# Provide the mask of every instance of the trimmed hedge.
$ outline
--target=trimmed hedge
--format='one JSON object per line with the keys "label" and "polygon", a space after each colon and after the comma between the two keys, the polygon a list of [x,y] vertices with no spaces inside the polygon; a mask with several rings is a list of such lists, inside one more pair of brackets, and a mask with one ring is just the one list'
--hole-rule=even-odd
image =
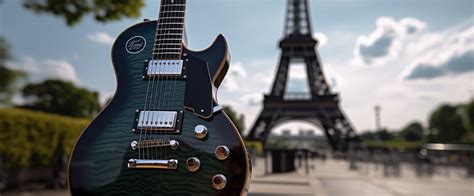
{"label": "trimmed hedge", "polygon": [[23,109],[10,109],[0,109],[0,158],[4,160],[4,165],[7,169],[14,168],[32,168],[40,166],[51,166],[58,148],[58,145],[62,145],[64,155],[69,157],[71,153],[74,143],[88,123],[89,119],[74,118]]}
{"label": "trimmed hedge", "polygon": [[427,142],[420,141],[416,141],[414,142],[394,140],[382,142],[380,141],[371,140],[373,141],[364,141],[364,145],[365,144],[370,147],[375,147],[394,148],[413,149],[417,149],[422,148],[422,146]]}

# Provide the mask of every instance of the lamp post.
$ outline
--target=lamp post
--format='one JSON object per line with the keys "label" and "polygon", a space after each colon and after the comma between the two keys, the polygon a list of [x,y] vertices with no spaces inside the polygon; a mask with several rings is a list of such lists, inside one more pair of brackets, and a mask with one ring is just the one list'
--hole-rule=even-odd
{"label": "lamp post", "polygon": [[375,131],[380,131],[381,129],[381,117],[380,113],[381,111],[381,107],[379,105],[375,105],[374,109],[375,113]]}

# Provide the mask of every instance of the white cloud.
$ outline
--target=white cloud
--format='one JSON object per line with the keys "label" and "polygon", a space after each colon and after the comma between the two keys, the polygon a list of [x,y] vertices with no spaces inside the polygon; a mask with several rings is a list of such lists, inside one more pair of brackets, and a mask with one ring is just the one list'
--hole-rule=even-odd
{"label": "white cloud", "polygon": [[263,94],[261,93],[250,93],[248,94],[244,94],[240,99],[241,103],[244,103],[250,106],[260,106],[261,103],[263,99]]}
{"label": "white cloud", "polygon": [[290,65],[289,71],[289,75],[288,79],[290,80],[294,79],[299,80],[303,80],[307,79],[307,77],[306,64],[302,63],[294,63]]}
{"label": "white cloud", "polygon": [[328,38],[327,37],[324,33],[320,32],[317,32],[312,35],[316,38],[316,39],[318,42],[318,47],[320,48],[324,46],[328,42]]}
{"label": "white cloud", "polygon": [[407,38],[420,32],[426,27],[426,23],[417,19],[408,17],[397,21],[390,17],[379,17],[376,22],[376,27],[374,31],[368,35],[363,35],[359,36],[356,43],[356,47],[354,51],[355,56],[367,64],[383,64],[398,56],[403,43]]}
{"label": "white cloud", "polygon": [[[435,31],[424,28],[428,25],[416,19],[395,21],[391,19],[386,19],[390,22],[379,22],[389,26],[391,30],[384,29],[379,26],[378,31],[383,32],[378,36],[372,36],[372,46],[382,35],[397,35],[389,38],[398,41],[399,45],[394,48],[390,45],[385,56],[381,56],[382,60],[377,58],[371,58],[373,64],[379,64],[383,62],[384,66],[361,66],[366,64],[360,55],[343,59],[323,59],[324,71],[327,79],[334,77],[337,81],[337,92],[340,92],[342,108],[358,130],[373,129],[374,124],[373,119],[366,117],[373,115],[373,107],[377,104],[382,106],[382,122],[385,127],[396,129],[413,120],[418,120],[425,124],[431,111],[442,103],[455,103],[464,102],[472,97],[474,72],[473,52],[474,42],[474,33],[472,23],[450,27],[440,31]],[[420,65],[442,72],[429,80],[420,80],[421,75],[416,76],[419,79],[405,80],[417,67],[421,71]],[[359,38],[356,50],[361,44]]]}
{"label": "white cloud", "polygon": [[247,73],[243,66],[242,62],[238,62],[236,63],[231,65],[230,67],[229,74],[232,75],[236,76],[237,77],[247,77]]}
{"label": "white cloud", "polygon": [[108,45],[112,45],[114,42],[115,38],[114,38],[107,33],[105,32],[94,32],[96,33],[91,33],[87,35],[87,37],[90,41],[95,42],[101,44]]}
{"label": "white cloud", "polygon": [[7,66],[11,68],[16,69],[22,70],[28,73],[28,77],[34,81],[37,81],[47,79],[60,79],[77,83],[79,82],[74,66],[69,62],[65,60],[51,59],[38,60],[31,57],[25,57],[19,62],[7,62]]}
{"label": "white cloud", "polygon": [[[403,74],[403,78],[410,80],[419,79],[430,79],[438,77],[442,77],[448,75],[458,75],[474,71],[474,27],[469,27],[458,32],[449,32],[449,34],[443,33],[438,33],[440,37],[445,37],[445,39],[441,39],[434,41],[432,39],[430,43],[424,45],[431,45],[431,47],[419,51],[415,51],[419,54],[413,61]],[[425,42],[426,39],[415,40],[415,43],[420,42]]]}
{"label": "white cloud", "polygon": [[241,85],[239,85],[239,81],[243,81],[243,79],[247,77],[247,73],[243,66],[242,62],[236,62],[235,64],[231,64],[228,73],[225,78],[222,84],[223,87],[225,91],[232,92],[241,91]]}

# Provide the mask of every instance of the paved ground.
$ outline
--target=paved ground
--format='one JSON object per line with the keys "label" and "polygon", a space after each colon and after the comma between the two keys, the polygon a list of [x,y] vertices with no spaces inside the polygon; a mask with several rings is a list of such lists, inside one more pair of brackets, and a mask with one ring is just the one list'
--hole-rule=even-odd
{"label": "paved ground", "polygon": [[[257,160],[254,170],[250,187],[249,196],[283,196],[287,195],[296,196],[314,195],[319,196],[474,196],[474,179],[467,179],[463,177],[465,171],[459,170],[437,170],[439,173],[431,177],[426,177],[420,178],[415,175],[413,168],[406,166],[401,166],[402,175],[399,177],[384,177],[381,166],[377,167],[375,165],[359,164],[359,170],[355,171],[348,170],[348,163],[344,161],[329,160],[325,162],[319,161],[312,162],[313,168],[309,175],[305,175],[303,170],[287,174],[269,175],[263,175],[263,160]],[[19,196],[56,196],[69,195],[65,189],[61,191],[37,191],[0,193],[0,196],[6,195]]]}
{"label": "paved ground", "polygon": [[325,162],[316,161],[311,164],[315,167],[308,176],[302,171],[284,175],[263,175],[262,162],[258,160],[251,184],[249,196],[256,195],[256,196],[267,195],[306,195],[329,196],[470,196],[474,195],[474,179],[467,179],[463,177],[463,170],[447,170],[433,176],[420,178],[416,176],[413,169],[408,166],[401,166],[402,173],[400,177],[384,177],[381,166],[375,168],[375,165],[359,164],[359,170],[355,171],[351,171],[347,162],[330,160]]}

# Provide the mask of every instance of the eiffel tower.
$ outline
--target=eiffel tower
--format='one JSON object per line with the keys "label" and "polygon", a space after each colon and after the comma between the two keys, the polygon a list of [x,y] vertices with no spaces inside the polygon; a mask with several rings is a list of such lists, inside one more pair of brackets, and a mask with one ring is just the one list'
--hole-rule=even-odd
{"label": "eiffel tower", "polygon": [[[263,108],[246,138],[250,141],[261,141],[264,145],[268,138],[272,129],[276,126],[284,122],[291,120],[302,120],[311,123],[320,128],[324,131],[331,146],[334,150],[347,150],[349,143],[357,141],[357,137],[353,128],[341,110],[339,104],[339,95],[331,92],[330,87],[326,82],[318,56],[315,49],[319,41],[313,38],[308,5],[308,0],[288,0],[284,37],[278,44],[282,51],[277,73],[276,74],[270,94],[264,95]],[[302,63],[306,66],[306,70],[309,87],[309,93],[290,93],[286,92],[288,76],[288,71],[292,63]]]}

